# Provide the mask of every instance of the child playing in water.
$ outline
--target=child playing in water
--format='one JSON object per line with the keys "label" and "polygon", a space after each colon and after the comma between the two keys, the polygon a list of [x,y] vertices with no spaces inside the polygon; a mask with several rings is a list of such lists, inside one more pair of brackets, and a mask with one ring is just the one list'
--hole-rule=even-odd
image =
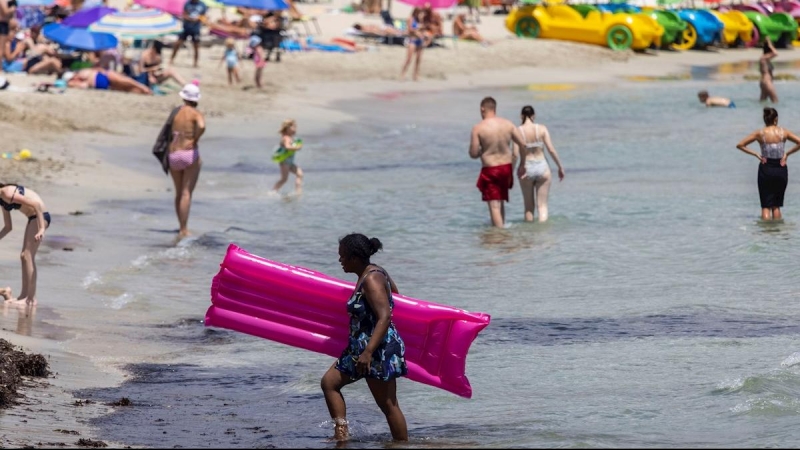
{"label": "child playing in water", "polygon": [[295,120],[291,119],[287,119],[282,124],[279,131],[281,135],[280,145],[276,150],[272,159],[280,164],[281,177],[278,182],[274,185],[273,190],[277,193],[286,182],[290,172],[295,173],[295,194],[302,194],[303,171],[294,163],[295,152],[300,150],[303,145],[302,140],[295,138],[297,127]]}
{"label": "child playing in water", "polygon": [[12,229],[11,211],[18,210],[27,217],[27,224],[25,229],[23,246],[21,255],[22,271],[22,286],[18,300],[13,299],[10,288],[0,288],[0,294],[6,301],[18,303],[36,304],[37,269],[35,262],[35,257],[40,244],[51,221],[51,215],[45,211],[45,207],[39,195],[31,189],[12,184],[0,184],[0,206],[3,216],[4,226],[0,231],[0,239],[4,238]]}
{"label": "child playing in water", "polygon": [[240,83],[238,64],[238,55],[235,46],[235,42],[233,38],[227,38],[225,41],[225,52],[219,62],[219,66],[221,66],[222,62],[226,62],[227,68],[229,86],[232,85],[235,78],[236,84]]}
{"label": "child playing in water", "polygon": [[710,97],[708,91],[703,90],[698,92],[698,100],[702,103],[707,107],[715,107],[736,108],[735,103],[728,98],[720,97]]}

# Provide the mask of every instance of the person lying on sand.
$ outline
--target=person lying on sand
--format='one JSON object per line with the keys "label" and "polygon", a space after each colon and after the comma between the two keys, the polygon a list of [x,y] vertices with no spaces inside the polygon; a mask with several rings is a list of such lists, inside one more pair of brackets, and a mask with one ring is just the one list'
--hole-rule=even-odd
{"label": "person lying on sand", "polygon": [[107,90],[112,90],[147,95],[153,95],[152,91],[146,86],[134,80],[129,77],[118,73],[95,68],[86,68],[76,72],[66,72],[60,77],[67,82],[67,86],[71,88]]}
{"label": "person lying on sand", "polygon": [[361,32],[381,36],[403,36],[404,32],[398,29],[384,25],[379,25],[363,24],[355,23],[352,28]]}
{"label": "person lying on sand", "polygon": [[714,107],[737,108],[734,102],[727,98],[721,97],[710,97],[708,91],[703,90],[698,92],[698,100],[702,103],[707,107]]}

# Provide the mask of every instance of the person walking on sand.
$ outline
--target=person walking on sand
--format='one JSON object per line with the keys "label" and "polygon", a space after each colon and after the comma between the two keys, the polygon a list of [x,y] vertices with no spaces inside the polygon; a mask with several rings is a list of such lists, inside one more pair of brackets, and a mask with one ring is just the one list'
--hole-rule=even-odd
{"label": "person walking on sand", "polygon": [[[9,40],[11,33],[11,21],[15,18],[16,10],[16,2],[12,5],[10,0],[0,0],[0,62],[4,59],[4,55],[6,47],[6,44]],[[0,63],[0,74],[5,71]]]}
{"label": "person walking on sand", "polygon": [[183,99],[184,104],[175,115],[171,125],[172,139],[170,144],[168,157],[169,171],[174,183],[175,191],[175,208],[179,223],[179,239],[189,235],[188,222],[193,192],[196,186],[202,165],[202,161],[199,154],[199,141],[205,130],[205,120],[203,114],[196,109],[201,96],[199,87],[194,84],[186,84],[178,95]]}
{"label": "person walking on sand", "polygon": [[282,124],[279,131],[281,136],[280,143],[273,156],[273,160],[279,163],[281,176],[274,186],[273,191],[277,194],[287,181],[290,172],[295,174],[295,194],[302,194],[303,172],[301,168],[295,164],[295,152],[301,150],[303,145],[302,140],[295,138],[297,130],[297,125],[294,119],[287,119]]}
{"label": "person walking on sand", "polygon": [[557,165],[559,180],[563,181],[565,174],[561,161],[552,143],[548,129],[543,125],[534,123],[535,115],[534,108],[529,105],[522,108],[520,132],[525,143],[526,144],[513,150],[520,153],[520,161],[517,172],[520,181],[520,185],[523,195],[525,212],[524,219],[529,222],[534,220],[534,211],[538,208],[538,222],[545,222],[548,218],[548,196],[552,175],[544,151],[546,149]]}
{"label": "person walking on sand", "polygon": [[759,60],[760,82],[760,101],[763,102],[768,99],[773,103],[778,103],[778,97],[775,88],[773,74],[774,67],[771,60],[775,58],[778,54],[769,37],[767,36],[762,48],[762,55]]}
{"label": "person walking on sand", "polygon": [[[518,160],[518,149],[526,146],[519,129],[511,121],[497,116],[496,112],[497,102],[491,97],[485,97],[480,104],[480,112],[483,120],[472,128],[469,150],[469,156],[474,159],[481,158],[482,168],[477,181],[477,188],[481,191],[483,201],[487,202],[492,223],[496,227],[505,227],[505,213],[503,201],[507,202],[509,198],[509,191],[513,186],[513,166]],[[508,146],[511,141],[518,146]]]}
{"label": "person walking on sand", "polygon": [[227,38],[225,41],[225,50],[223,55],[219,62],[220,67],[224,61],[226,63],[227,69],[228,81],[229,85],[233,85],[234,79],[237,84],[240,83],[238,64],[238,56],[233,38]]}
{"label": "person walking on sand", "polygon": [[341,392],[343,387],[364,378],[377,405],[386,418],[392,437],[396,441],[408,441],[406,418],[398,405],[396,379],[407,374],[407,365],[405,359],[405,346],[392,321],[393,295],[398,293],[397,287],[386,270],[370,262],[370,257],[383,248],[378,238],[367,238],[364,234],[352,233],[339,240],[339,261],[344,272],[355,274],[359,279],[346,307],[350,320],[348,344],[341,355],[325,374],[320,383],[330,415],[334,423],[334,440],[341,442],[348,440],[349,432],[346,417],[346,404]]}
{"label": "person walking on sand", "polygon": [[193,67],[198,68],[200,36],[202,23],[205,19],[208,7],[205,3],[200,0],[187,0],[184,6],[182,15],[183,25],[183,30],[175,43],[170,61],[170,65],[174,64],[176,55],[187,39],[191,38],[194,52],[194,62]]}
{"label": "person walking on sand", "polygon": [[38,273],[35,260],[36,254],[47,229],[52,221],[49,213],[45,211],[45,206],[40,196],[32,190],[15,184],[0,184],[0,206],[3,214],[4,226],[0,232],[0,240],[12,231],[12,220],[10,212],[18,209],[27,219],[21,256],[22,276],[22,287],[18,299],[13,299],[10,288],[0,290],[7,301],[23,304],[36,304],[37,300],[36,296],[37,278]]}
{"label": "person walking on sand", "polygon": [[[761,220],[778,220],[783,217],[780,209],[783,205],[785,192],[788,182],[788,169],[786,164],[787,156],[800,150],[800,139],[790,131],[778,126],[778,112],[774,108],[766,107],[763,112],[763,118],[765,127],[755,131],[738,143],[736,147],[743,152],[756,157],[760,162],[758,170],[758,185],[761,208]],[[760,145],[761,149],[760,153],[746,148],[750,144],[757,141]],[[785,142],[788,140],[796,144],[789,151],[784,152]]]}

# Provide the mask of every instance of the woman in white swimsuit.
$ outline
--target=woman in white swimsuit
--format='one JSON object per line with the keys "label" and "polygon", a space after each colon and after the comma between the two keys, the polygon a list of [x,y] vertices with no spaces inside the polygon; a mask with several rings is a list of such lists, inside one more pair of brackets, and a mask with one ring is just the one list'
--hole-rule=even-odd
{"label": "woman in white swimsuit", "polygon": [[521,115],[522,124],[519,128],[525,142],[525,148],[520,148],[520,163],[517,172],[523,194],[525,210],[525,221],[534,221],[534,210],[538,208],[538,222],[545,222],[548,218],[548,210],[547,201],[551,180],[551,171],[543,150],[545,147],[557,165],[559,179],[563,180],[565,173],[559,157],[551,141],[549,133],[546,126],[534,123],[535,113],[533,107],[528,105],[522,108]]}

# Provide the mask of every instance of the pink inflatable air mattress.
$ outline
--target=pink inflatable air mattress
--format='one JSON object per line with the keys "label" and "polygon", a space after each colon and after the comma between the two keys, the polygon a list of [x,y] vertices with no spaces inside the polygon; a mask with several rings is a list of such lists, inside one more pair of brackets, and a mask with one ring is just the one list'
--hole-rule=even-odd
{"label": "pink inflatable air mattress", "polygon": [[[234,245],[230,245],[219,272],[212,281],[211,292],[212,305],[206,313],[205,325],[226,328],[339,358],[348,343],[349,321],[345,305],[356,285],[305,268],[283,264],[255,256]],[[473,394],[465,373],[466,357],[470,346],[476,337],[491,321],[488,314],[470,312],[395,294],[392,320],[405,343],[409,379],[440,388],[468,398]]]}

